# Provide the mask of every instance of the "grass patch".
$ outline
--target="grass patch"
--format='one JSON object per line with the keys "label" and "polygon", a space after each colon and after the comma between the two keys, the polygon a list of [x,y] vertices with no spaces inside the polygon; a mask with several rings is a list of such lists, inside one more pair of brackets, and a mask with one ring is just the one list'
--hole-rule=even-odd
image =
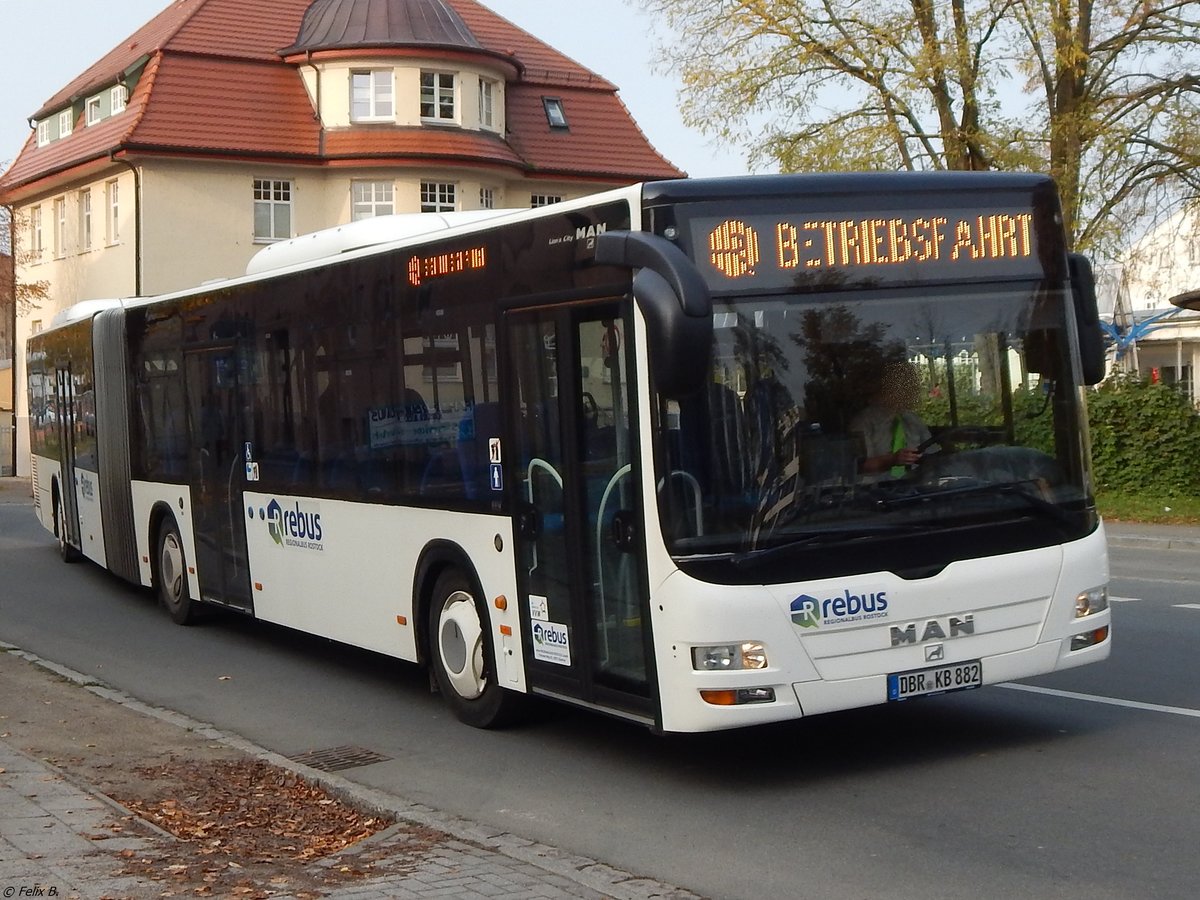
{"label": "grass patch", "polygon": [[1164,497],[1151,494],[1130,494],[1112,491],[1105,491],[1096,493],[1097,507],[1104,518],[1110,521],[1134,522],[1160,524],[1200,525],[1200,497],[1193,496],[1181,497]]}

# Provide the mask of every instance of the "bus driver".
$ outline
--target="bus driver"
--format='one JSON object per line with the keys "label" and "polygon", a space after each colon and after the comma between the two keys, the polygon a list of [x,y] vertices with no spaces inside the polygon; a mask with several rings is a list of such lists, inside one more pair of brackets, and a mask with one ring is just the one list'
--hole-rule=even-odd
{"label": "bus driver", "polygon": [[906,360],[886,363],[882,371],[878,388],[869,405],[854,417],[849,426],[850,432],[861,436],[866,452],[858,467],[867,481],[879,481],[887,474],[894,478],[902,477],[908,467],[920,463],[921,453],[916,449],[931,437],[930,430],[914,410],[920,398],[920,379],[916,367]]}

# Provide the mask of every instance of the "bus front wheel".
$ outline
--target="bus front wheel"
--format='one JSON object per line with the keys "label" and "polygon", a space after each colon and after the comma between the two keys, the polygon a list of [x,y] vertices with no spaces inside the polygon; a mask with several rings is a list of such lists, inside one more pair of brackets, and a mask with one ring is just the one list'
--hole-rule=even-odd
{"label": "bus front wheel", "polygon": [[197,617],[197,606],[191,599],[188,584],[186,561],[178,525],[172,517],[168,517],[160,525],[158,535],[155,573],[159,600],[174,622],[183,625],[193,624]]}
{"label": "bus front wheel", "polygon": [[499,727],[513,719],[520,697],[498,685],[492,639],[488,631],[488,619],[466,576],[456,569],[449,569],[440,575],[435,584],[428,622],[431,663],[438,689],[459,720],[474,727],[485,728]]}

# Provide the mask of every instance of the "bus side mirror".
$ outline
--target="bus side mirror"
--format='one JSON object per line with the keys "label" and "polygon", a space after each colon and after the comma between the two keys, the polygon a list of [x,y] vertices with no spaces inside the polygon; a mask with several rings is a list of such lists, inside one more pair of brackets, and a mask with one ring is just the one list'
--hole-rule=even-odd
{"label": "bus side mirror", "polygon": [[656,390],[666,397],[675,398],[693,392],[711,379],[712,321],[711,297],[706,283],[683,252],[666,239],[644,232],[608,232],[597,237],[595,262],[638,270],[632,280],[632,293],[647,322],[649,343],[654,350],[650,360],[651,374]]}
{"label": "bus side mirror", "polygon": [[1084,254],[1068,254],[1069,272],[1082,366],[1083,383],[1090,385],[1098,384],[1105,376],[1105,357],[1104,338],[1100,323],[1094,276],[1090,261]]}

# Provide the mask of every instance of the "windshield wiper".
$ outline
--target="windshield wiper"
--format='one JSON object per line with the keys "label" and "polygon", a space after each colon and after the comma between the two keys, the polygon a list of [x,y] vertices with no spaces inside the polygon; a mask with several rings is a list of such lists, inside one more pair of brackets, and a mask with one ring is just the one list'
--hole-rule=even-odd
{"label": "windshield wiper", "polygon": [[1032,482],[987,482],[961,487],[931,490],[880,499],[876,501],[878,508],[891,509],[933,501],[960,499],[965,497],[995,495],[1021,498],[1031,507],[1065,525],[1075,525],[1075,519],[1072,513],[1053,503],[1022,487]]}
{"label": "windshield wiper", "polygon": [[839,543],[924,530],[923,526],[908,524],[876,524],[878,525],[834,527],[814,530],[790,536],[795,538],[781,544],[729,554],[728,559],[733,565],[739,567],[751,563],[761,562],[787,554],[801,548],[820,544]]}

